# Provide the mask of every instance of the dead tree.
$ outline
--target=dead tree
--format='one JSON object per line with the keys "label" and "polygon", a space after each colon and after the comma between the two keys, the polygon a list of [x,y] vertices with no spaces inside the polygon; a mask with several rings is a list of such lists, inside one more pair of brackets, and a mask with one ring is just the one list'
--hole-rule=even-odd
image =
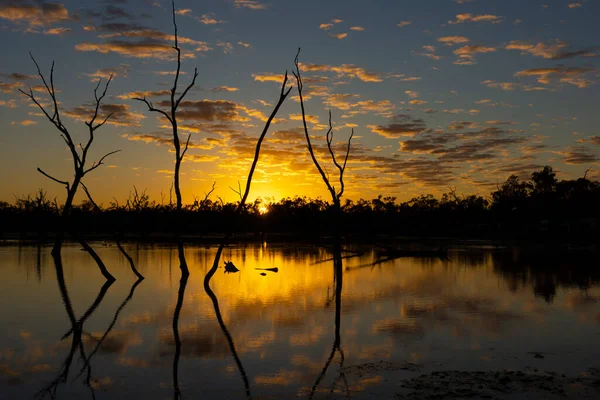
{"label": "dead tree", "polygon": [[329,127],[326,134],[326,138],[327,148],[333,163],[339,172],[339,178],[340,188],[338,189],[331,183],[329,175],[316,158],[307,126],[305,108],[303,98],[303,84],[299,64],[299,60],[300,48],[295,58],[295,71],[293,71],[297,84],[297,88],[300,102],[303,126],[308,150],[312,160],[323,180],[332,198],[334,209],[338,213],[341,209],[341,198],[345,189],[343,177],[351,147],[351,143],[354,133],[353,128],[347,143],[346,153],[344,159],[343,164],[339,163],[332,148],[333,138],[333,131],[331,113],[331,109],[329,112]]}
{"label": "dead tree", "polygon": [[[88,129],[88,138],[86,144],[76,145],[68,128],[64,125],[60,115],[54,82],[54,61],[52,64],[49,83],[46,79],[33,55],[30,53],[31,58],[35,65],[38,73],[51,100],[52,110],[48,111],[36,98],[31,87],[28,93],[20,89],[18,90],[29,98],[42,112],[60,133],[61,137],[66,144],[72,156],[74,175],[72,181],[58,179],[41,169],[37,168],[40,173],[55,182],[65,186],[67,194],[61,213],[63,224],[67,222],[71,213],[74,199],[78,189],[86,175],[101,166],[106,158],[120,150],[112,151],[102,156],[98,161],[94,161],[91,166],[86,166],[89,151],[94,141],[96,131],[110,120],[114,113],[110,113],[103,118],[99,118],[101,104],[106,95],[109,86],[112,79],[112,74],[108,79],[101,94],[97,91],[102,83],[99,79],[94,91],[94,98],[95,102],[93,114],[90,120],[85,122]],[[60,253],[64,236],[64,229],[58,231],[56,242],[53,249],[53,253]],[[109,280],[114,280],[114,278],[103,265],[99,263],[102,274]],[[95,260],[97,257],[92,249],[85,248]]]}
{"label": "dead tree", "polygon": [[194,69],[194,75],[191,82],[177,98],[176,95],[181,67],[181,50],[178,44],[178,35],[174,0],[172,2],[172,13],[174,29],[174,44],[173,48],[177,53],[177,65],[173,85],[170,91],[170,110],[166,111],[154,107],[152,103],[146,99],[146,97],[141,98],[137,97],[132,99],[144,102],[147,106],[149,111],[158,113],[162,115],[168,120],[172,127],[173,142],[175,153],[174,185],[176,197],[176,208],[178,212],[182,210],[182,199],[180,185],[179,175],[181,163],[188,149],[191,133],[188,137],[182,150],[178,132],[177,111],[180,104],[189,91],[195,84],[198,73],[197,68]]}

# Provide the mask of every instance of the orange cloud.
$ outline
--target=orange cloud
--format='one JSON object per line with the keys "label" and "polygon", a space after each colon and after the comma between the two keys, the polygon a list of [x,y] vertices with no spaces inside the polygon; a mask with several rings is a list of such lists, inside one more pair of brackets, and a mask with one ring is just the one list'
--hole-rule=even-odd
{"label": "orange cloud", "polygon": [[343,39],[347,37],[348,36],[347,33],[340,33],[336,34],[328,33],[329,36],[338,39]]}
{"label": "orange cloud", "polygon": [[490,14],[474,15],[466,13],[467,14],[457,14],[456,17],[457,19],[453,21],[447,21],[451,24],[456,24],[472,22],[485,22],[498,23],[502,22],[502,17]]}
{"label": "orange cloud", "polygon": [[[131,106],[122,104],[102,104],[99,109],[98,120],[101,121],[108,115],[112,113],[112,117],[106,123],[117,126],[134,127],[141,126],[141,121],[146,118],[144,114],[132,112],[130,110]],[[83,105],[66,110],[62,112],[65,115],[76,120],[83,121],[87,121],[94,114],[94,110],[91,105]]]}
{"label": "orange cloud", "polygon": [[[148,39],[136,42],[131,42],[119,40],[112,40],[105,43],[94,43],[86,42],[75,45],[75,50],[84,52],[89,51],[95,51],[103,54],[116,53],[127,57],[142,58],[154,58],[166,60],[171,60],[175,58],[176,54],[171,44],[161,41]],[[193,58],[194,54],[182,52],[182,58]]]}
{"label": "orange cloud", "polygon": [[455,45],[458,44],[468,43],[470,40],[467,38],[463,36],[445,36],[437,39],[437,41],[445,44],[449,46]]}
{"label": "orange cloud", "polygon": [[261,10],[266,9],[268,8],[266,4],[260,3],[259,1],[255,0],[233,0],[234,4],[236,8],[248,8],[254,10]]}
{"label": "orange cloud", "polygon": [[311,72],[317,71],[326,72],[336,72],[339,77],[357,78],[362,81],[367,82],[382,82],[383,80],[379,74],[366,71],[364,68],[357,67],[352,64],[344,64],[337,66],[318,64],[302,64],[301,68],[306,71]]}
{"label": "orange cloud", "polygon": [[520,71],[514,74],[519,77],[526,76],[532,76],[537,77],[537,82],[544,84],[550,84],[553,80],[557,80],[562,83],[566,83],[582,88],[589,86],[592,82],[582,77],[588,73],[595,70],[592,68],[560,67],[556,67],[554,68],[539,68]]}
{"label": "orange cloud", "polygon": [[45,35],[62,35],[66,33],[71,32],[71,28],[59,27],[55,28],[54,28],[46,30],[42,33]]}
{"label": "orange cloud", "polygon": [[94,72],[87,74],[89,73],[83,74],[92,78],[93,82],[94,81],[100,78],[101,79],[108,79],[112,74],[113,78],[119,76],[126,77],[129,70],[129,65],[125,64],[121,64],[119,67],[107,68],[103,68],[99,69]]}
{"label": "orange cloud", "polygon": [[49,3],[40,1],[35,4],[23,4],[23,2],[12,2],[0,5],[0,18],[6,19],[16,23],[24,23],[28,24],[28,32],[37,32],[37,28],[69,19],[69,12],[63,4]]}
{"label": "orange cloud", "polygon": [[568,43],[564,41],[556,39],[557,40],[550,41],[546,43],[540,42],[536,44],[532,44],[524,41],[512,41],[504,48],[508,50],[520,50],[522,55],[528,53],[534,56],[549,59],[558,60],[576,57],[579,56],[585,56],[593,54],[589,50],[571,51],[563,51],[568,47]]}

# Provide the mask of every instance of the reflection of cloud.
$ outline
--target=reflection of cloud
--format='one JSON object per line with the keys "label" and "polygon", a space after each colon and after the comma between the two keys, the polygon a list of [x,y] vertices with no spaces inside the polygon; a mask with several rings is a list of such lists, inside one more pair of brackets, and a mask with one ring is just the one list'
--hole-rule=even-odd
{"label": "reflection of cloud", "polygon": [[[129,331],[111,331],[99,347],[99,353],[124,354],[128,347],[142,344],[142,339],[136,331],[136,333]],[[85,344],[91,346],[95,346],[103,336],[105,332],[97,332],[83,338]]]}
{"label": "reflection of cloud", "polygon": [[393,336],[409,336],[419,338],[423,337],[425,334],[425,330],[423,326],[416,324],[412,321],[404,319],[386,319],[375,322],[372,327],[372,331],[378,333],[387,333]]}

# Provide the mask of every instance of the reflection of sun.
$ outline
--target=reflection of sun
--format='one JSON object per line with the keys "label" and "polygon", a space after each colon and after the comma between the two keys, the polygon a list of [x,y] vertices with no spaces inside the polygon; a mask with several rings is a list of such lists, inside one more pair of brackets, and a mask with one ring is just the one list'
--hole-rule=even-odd
{"label": "reflection of sun", "polygon": [[267,214],[269,210],[267,206],[263,204],[261,204],[258,208],[259,213],[262,215]]}

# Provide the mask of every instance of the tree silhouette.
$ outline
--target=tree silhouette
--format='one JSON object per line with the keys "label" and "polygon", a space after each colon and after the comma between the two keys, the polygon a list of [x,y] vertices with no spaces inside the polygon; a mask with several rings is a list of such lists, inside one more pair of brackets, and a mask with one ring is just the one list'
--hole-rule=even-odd
{"label": "tree silhouette", "polygon": [[293,73],[296,79],[298,93],[300,102],[303,126],[308,149],[312,160],[327,188],[332,198],[334,209],[337,213],[341,208],[341,198],[345,189],[343,177],[351,147],[351,143],[354,133],[354,128],[348,139],[346,153],[342,165],[338,162],[332,148],[333,136],[333,131],[331,115],[331,109],[329,112],[329,126],[326,135],[327,148],[333,163],[339,172],[339,180],[340,186],[338,190],[329,180],[329,175],[320,164],[315,155],[307,125],[305,109],[302,91],[303,91],[303,84],[299,64],[299,60],[300,48],[295,58],[295,70]]}
{"label": "tree silhouette", "polygon": [[182,199],[180,185],[180,167],[186,152],[187,152],[191,134],[188,137],[182,150],[178,131],[177,112],[179,106],[181,102],[195,83],[198,73],[197,68],[194,69],[194,75],[191,82],[177,98],[176,96],[181,68],[181,50],[178,44],[178,31],[176,21],[176,13],[174,0],[172,0],[172,14],[174,29],[174,43],[173,48],[177,53],[177,64],[174,78],[173,85],[170,91],[170,110],[166,111],[155,108],[152,103],[146,99],[146,97],[141,98],[137,97],[132,99],[144,102],[147,106],[149,111],[158,113],[162,115],[168,120],[171,125],[172,129],[173,144],[175,152],[174,186],[176,198],[176,207],[177,211],[181,211],[182,207]]}
{"label": "tree silhouette", "polygon": [[[66,144],[71,154],[74,168],[74,176],[72,181],[60,180],[47,173],[40,168],[36,169],[42,174],[53,181],[65,186],[67,195],[61,214],[63,224],[68,223],[72,211],[74,198],[80,185],[84,185],[82,181],[86,175],[101,166],[106,158],[121,150],[115,150],[104,155],[97,161],[93,162],[91,166],[87,166],[88,153],[95,139],[95,132],[110,120],[113,114],[112,112],[106,115],[103,119],[99,117],[101,104],[106,95],[109,86],[112,80],[112,74],[108,79],[100,95],[98,90],[101,84],[100,78],[94,90],[94,97],[95,103],[94,112],[90,120],[85,122],[88,129],[88,139],[85,145],[80,143],[78,149],[69,130],[62,122],[54,82],[54,61],[51,67],[49,83],[46,79],[33,55],[30,53],[31,58],[36,67],[37,71],[52,102],[52,111],[48,111],[36,98],[31,87],[28,93],[20,89],[18,90],[29,98],[42,112],[60,133],[61,137]],[[98,262],[99,258],[92,248],[84,242],[83,238],[77,237],[81,244],[96,261],[102,273],[108,281],[116,279],[108,271],[102,262]],[[64,226],[58,232],[52,254],[57,254],[61,251],[64,235]]]}

